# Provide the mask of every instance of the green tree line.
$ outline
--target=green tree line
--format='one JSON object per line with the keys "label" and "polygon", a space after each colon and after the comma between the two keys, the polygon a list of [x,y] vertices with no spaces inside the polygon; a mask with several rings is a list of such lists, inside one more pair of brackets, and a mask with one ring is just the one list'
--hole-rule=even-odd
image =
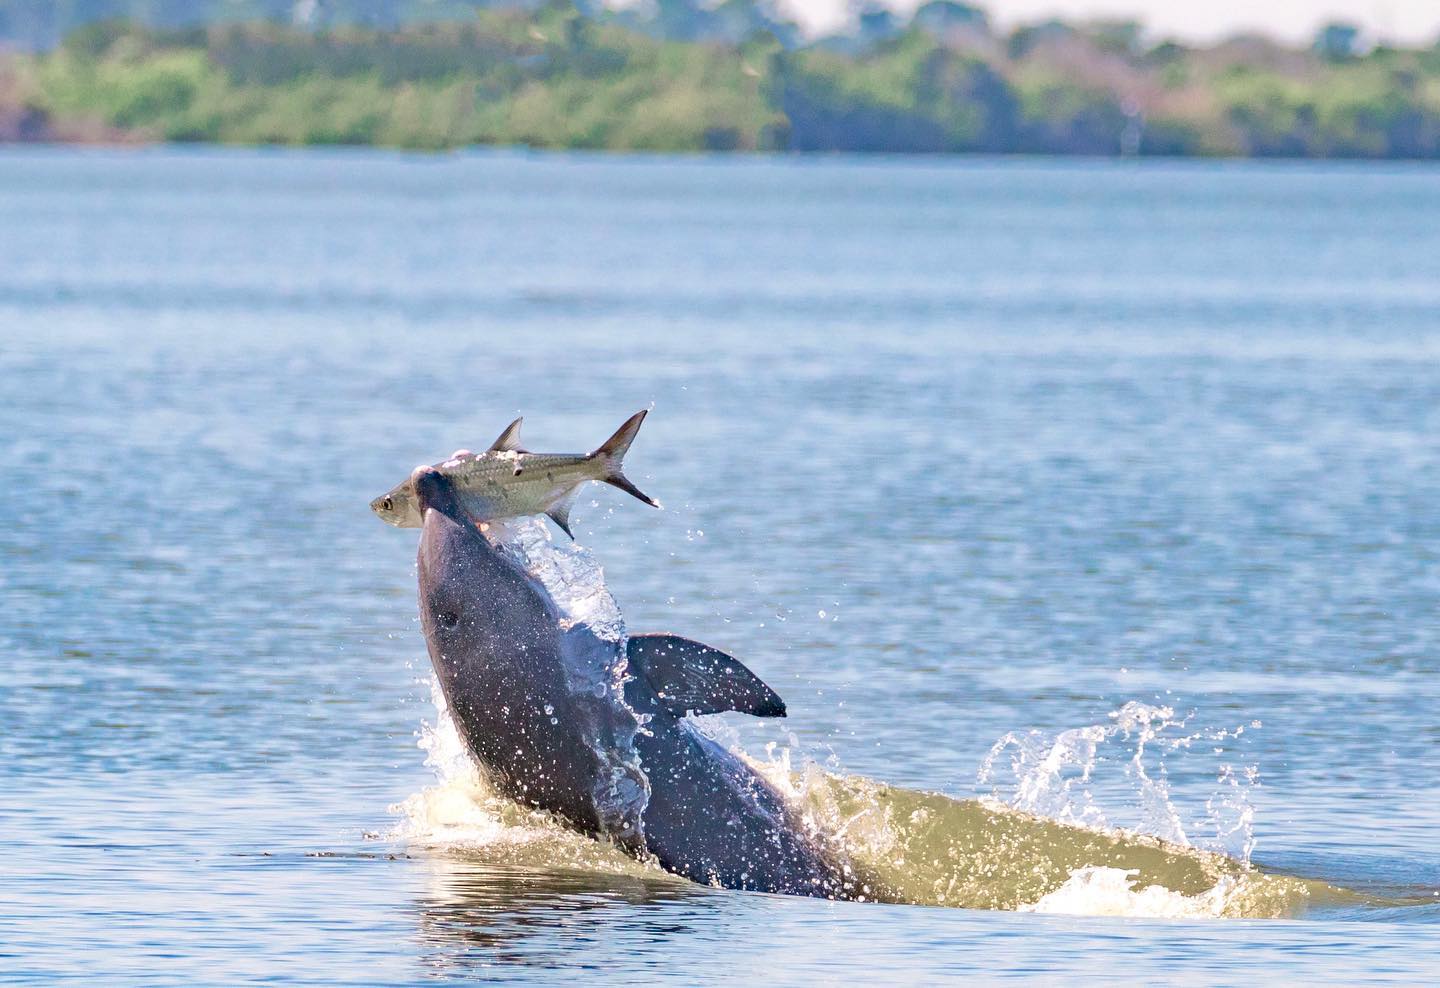
{"label": "green tree line", "polygon": [[724,31],[681,41],[621,17],[587,15],[564,0],[533,10],[476,8],[461,19],[384,28],[352,24],[312,27],[276,22],[223,23],[165,29],[115,22],[89,23],[50,50],[0,55],[0,140],[142,140],[252,144],[348,144],[430,149],[485,145],[672,151],[754,150],[1440,158],[1440,50],[1381,48],[1289,50],[1252,37],[1200,50],[1173,44],[1145,45],[1131,24],[1042,25],[999,37],[971,7],[939,0],[905,26],[874,17],[861,34],[799,46],[737,13]]}

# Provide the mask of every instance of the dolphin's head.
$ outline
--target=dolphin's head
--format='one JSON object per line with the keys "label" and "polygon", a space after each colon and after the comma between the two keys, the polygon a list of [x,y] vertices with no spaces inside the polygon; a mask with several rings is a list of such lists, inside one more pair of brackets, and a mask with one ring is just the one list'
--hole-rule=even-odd
{"label": "dolphin's head", "polygon": [[414,474],[411,478],[393,488],[385,494],[375,498],[370,503],[371,510],[383,521],[395,527],[410,528],[418,528],[422,526],[423,514],[414,486]]}
{"label": "dolphin's head", "polygon": [[432,466],[416,467],[406,484],[423,531],[418,552],[422,621],[428,638],[445,654],[458,655],[472,650],[468,640],[476,625],[475,618],[486,615],[487,598],[480,590],[480,566],[493,552],[484,538],[474,539],[473,527],[464,521],[451,481]]}
{"label": "dolphin's head", "polygon": [[423,527],[424,512],[429,508],[436,508],[447,514],[453,514],[457,511],[456,496],[452,483],[435,466],[421,465],[413,469],[410,478],[400,486],[408,490],[418,524]]}

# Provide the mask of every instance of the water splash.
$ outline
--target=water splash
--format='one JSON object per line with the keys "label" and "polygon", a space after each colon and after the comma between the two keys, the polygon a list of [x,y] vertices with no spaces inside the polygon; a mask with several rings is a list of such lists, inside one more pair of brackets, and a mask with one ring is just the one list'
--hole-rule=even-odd
{"label": "water splash", "polygon": [[[1203,813],[1188,819],[1171,790],[1168,760],[1183,751],[1222,753],[1246,730],[1193,730],[1171,708],[1131,702],[1112,713],[1108,722],[1050,734],[1037,731],[1009,733],[995,744],[978,773],[986,798],[964,800],[898,788],[843,773],[832,754],[823,765],[793,737],[767,746],[761,758],[742,751],[737,732],[721,718],[698,718],[696,728],[748,761],[802,813],[804,821],[853,861],[864,897],[919,904],[1149,916],[1269,916],[1294,914],[1313,892],[1305,883],[1261,874],[1247,865],[1254,840],[1249,791],[1256,784],[1255,767],[1223,762]],[[404,817],[394,836],[415,844],[482,854],[489,860],[539,867],[562,865],[610,873],[656,874],[656,866],[636,861],[611,844],[582,837],[551,817],[509,801],[495,791],[475,767],[432,682],[437,718],[419,737],[437,782],[393,809]],[[542,522],[529,520],[497,526],[489,534],[551,593],[566,626],[604,646],[579,655],[566,675],[572,694],[595,702],[572,706],[609,712],[594,725],[615,771],[597,797],[637,820],[649,792],[627,783],[645,779],[632,741],[644,723],[623,702],[625,625],[593,556],[577,544],[555,543]],[[1182,765],[1193,771],[1193,754]]]}
{"label": "water splash", "polygon": [[1173,708],[1130,701],[1109,715],[1110,723],[1073,728],[1053,735],[1037,730],[1008,733],[993,745],[977,775],[977,788],[1010,807],[1058,821],[1094,829],[1115,829],[1150,834],[1176,845],[1223,853],[1247,865],[1254,847],[1254,812],[1249,793],[1258,783],[1258,767],[1219,760],[1214,769],[1215,786],[1201,811],[1187,815],[1170,788],[1168,759],[1184,751],[1186,771],[1196,771],[1196,758],[1205,754],[1202,743],[1209,743],[1209,754],[1220,760],[1248,728],[1260,728],[1258,720],[1232,729],[1188,729],[1194,714],[1178,719]]}
{"label": "water splash", "polygon": [[427,681],[436,710],[435,720],[422,723],[416,745],[426,753],[425,765],[436,773],[434,782],[389,809],[400,819],[385,838],[418,847],[475,857],[490,863],[543,869],[566,868],[614,874],[665,876],[655,865],[637,860],[607,841],[597,841],[578,833],[550,814],[515,803],[490,785],[472,759],[454,723],[437,680],[433,676]]}
{"label": "water splash", "polygon": [[487,523],[487,533],[495,543],[514,558],[543,585],[571,625],[585,624],[598,638],[623,645],[626,635],[624,620],[617,603],[605,584],[603,569],[590,551],[575,541],[556,542],[545,524],[537,518],[530,517]]}
{"label": "water splash", "polygon": [[1243,880],[1223,875],[1213,887],[1195,895],[1186,895],[1156,884],[1137,889],[1137,870],[1108,867],[1085,867],[1074,871],[1064,885],[1033,903],[1019,906],[1017,911],[1026,912],[1100,916],[1117,916],[1177,919],[1216,918],[1226,916],[1231,903],[1236,898]]}
{"label": "water splash", "polygon": [[[424,846],[484,846],[503,842],[522,843],[535,838],[536,832],[522,822],[514,820],[511,805],[504,801],[484,782],[455,725],[437,679],[432,675],[427,682],[436,711],[435,722],[422,722],[416,745],[426,753],[424,764],[435,773],[436,782],[389,809],[403,818],[389,837]],[[535,828],[545,830],[544,815],[535,815]]]}
{"label": "water splash", "polygon": [[[564,641],[564,682],[567,695],[563,712],[599,759],[600,770],[594,773],[592,797],[602,833],[635,846],[643,841],[643,813],[649,802],[650,786],[634,742],[648,717],[633,710],[624,699],[624,685],[628,677],[625,624],[618,606],[605,584],[602,570],[592,553],[574,541],[555,542],[545,524],[538,517],[489,522],[481,526],[485,536],[543,587],[556,608]],[[559,721],[554,707],[547,710],[553,721]]]}
{"label": "water splash", "polygon": [[[803,815],[805,822],[842,850],[857,869],[857,887],[869,900],[1022,911],[1163,917],[1266,917],[1294,915],[1333,891],[1314,883],[1260,873],[1232,857],[1172,843],[1149,835],[1058,821],[987,798],[963,800],[904,789],[841,772],[833,757],[821,765],[794,738],[768,744],[759,757],[738,750],[738,734],[722,718],[706,717],[697,726],[754,765]],[[461,853],[489,862],[541,869],[563,867],[608,874],[663,875],[654,864],[636,861],[611,844],[587,839],[547,815],[515,804],[491,789],[474,766],[432,682],[438,718],[421,732],[420,742],[437,782],[393,809],[404,818],[391,837],[419,846]]]}
{"label": "water splash", "polygon": [[752,763],[805,811],[808,819],[846,851],[870,897],[885,901],[1002,910],[1057,911],[1113,915],[1259,918],[1295,915],[1322,899],[1333,898],[1334,891],[1321,883],[1265,874],[1230,856],[1168,841],[1149,834],[1063,822],[1006,805],[993,798],[963,799],[905,789],[823,768],[789,748],[774,746]]}
{"label": "water splash", "polygon": [[1258,783],[1255,767],[1223,762],[1214,769],[1216,784],[1201,813],[1190,815],[1170,787],[1171,764],[1187,774],[1208,771],[1206,759],[1225,755],[1248,728],[1194,730],[1170,708],[1136,702],[1114,711],[1105,723],[1071,729],[1052,736],[1036,731],[1009,734],[996,743],[980,770],[980,784],[991,791],[979,800],[957,800],[939,794],[916,792],[857,777],[814,763],[796,746],[767,745],[764,758],[750,760],[776,786],[805,808],[809,819],[841,845],[879,898],[910,903],[1079,914],[1201,918],[1292,916],[1342,893],[1321,883],[1265,874],[1248,864],[1254,841],[1250,789]]}

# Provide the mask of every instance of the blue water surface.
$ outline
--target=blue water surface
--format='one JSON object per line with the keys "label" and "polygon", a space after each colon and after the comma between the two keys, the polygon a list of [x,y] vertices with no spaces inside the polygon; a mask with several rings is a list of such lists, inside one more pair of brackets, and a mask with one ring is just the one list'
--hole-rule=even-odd
{"label": "blue water surface", "polygon": [[861,159],[39,149],[0,152],[0,737],[0,978],[155,983],[591,979],[618,982],[1014,979],[1221,983],[1429,981],[1440,968],[1440,905],[1327,911],[1276,921],[1062,917],[737,894],[627,876],[498,867],[404,845],[391,808],[433,779],[415,740],[433,711],[414,601],[414,534],[377,523],[366,504],[421,463],[488,440],[522,412],[531,449],[594,446],[636,408],[653,407],[626,466],[664,513],[601,488],[575,508],[576,535],[597,554],[632,630],[670,629],[727,647],[783,693],[791,714],[783,724],[739,725],[748,748],[773,740],[853,773],[968,798],[989,748],[1007,732],[1101,724],[1126,701],[1171,706],[1197,728],[1245,734],[1170,754],[1167,785],[1186,819],[1203,820],[1221,765],[1252,769],[1256,863],[1409,902],[1440,893],[1440,172],[1416,166]]}

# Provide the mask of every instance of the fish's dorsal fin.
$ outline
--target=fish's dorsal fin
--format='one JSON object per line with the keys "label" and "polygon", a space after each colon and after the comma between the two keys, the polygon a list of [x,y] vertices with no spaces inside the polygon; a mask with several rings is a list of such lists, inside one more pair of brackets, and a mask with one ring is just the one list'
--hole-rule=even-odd
{"label": "fish's dorsal fin", "polygon": [[739,661],[718,649],[673,634],[658,633],[630,636],[626,651],[631,672],[645,680],[655,692],[662,706],[675,717],[735,711],[762,717],[785,717],[785,704],[777,694]]}
{"label": "fish's dorsal fin", "polygon": [[506,428],[489,448],[489,452],[526,452],[521,447],[519,438],[520,430],[523,420],[523,416],[517,418]]}
{"label": "fish's dorsal fin", "polygon": [[579,488],[577,487],[556,502],[546,513],[573,541],[575,537],[569,525],[569,515],[578,495]]}

